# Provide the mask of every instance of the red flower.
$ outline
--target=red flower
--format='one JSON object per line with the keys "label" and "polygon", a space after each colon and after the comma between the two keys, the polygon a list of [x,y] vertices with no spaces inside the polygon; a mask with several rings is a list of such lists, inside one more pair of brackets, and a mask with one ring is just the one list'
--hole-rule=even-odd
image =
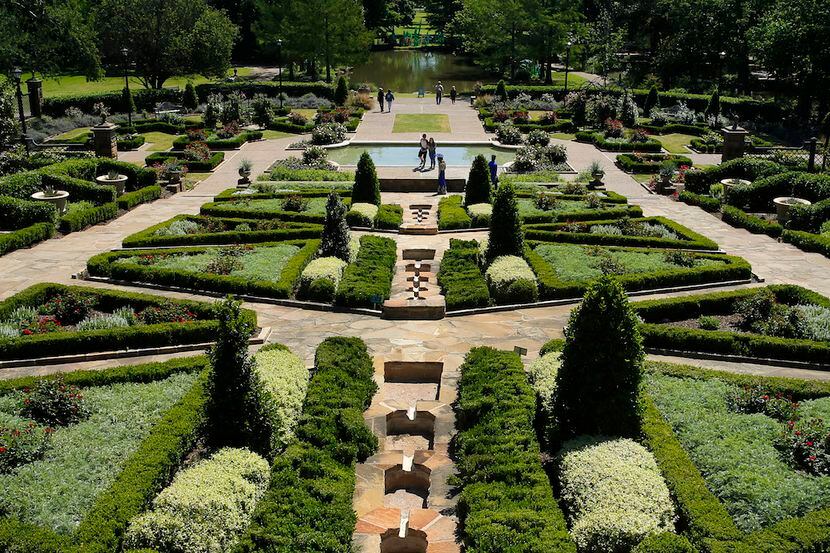
{"label": "red flower", "polygon": [[812,455],[807,458],[811,461],[815,461],[816,460],[816,456]]}
{"label": "red flower", "polygon": [[22,333],[25,335],[31,335],[32,333],[33,332],[29,329],[24,329]]}
{"label": "red flower", "polygon": [[808,446],[813,446],[813,442],[811,441],[807,441],[806,444]]}
{"label": "red flower", "polygon": [[801,435],[801,431],[797,430],[793,433],[797,436],[800,436]]}
{"label": "red flower", "polygon": [[0,454],[4,453],[8,450],[4,447],[0,446]]}

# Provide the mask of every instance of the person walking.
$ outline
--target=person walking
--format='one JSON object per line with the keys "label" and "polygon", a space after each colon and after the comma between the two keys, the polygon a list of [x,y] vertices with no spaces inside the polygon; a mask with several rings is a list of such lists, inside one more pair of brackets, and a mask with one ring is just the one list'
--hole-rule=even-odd
{"label": "person walking", "polygon": [[498,165],[496,159],[496,155],[492,155],[491,160],[488,165],[489,166],[491,182],[494,187],[498,187]]}
{"label": "person walking", "polygon": [[437,147],[434,138],[430,137],[428,141],[428,152],[430,160],[430,171],[435,169],[436,163],[436,149]]}
{"label": "person walking", "polygon": [[446,167],[446,163],[443,154],[438,154],[438,195],[447,195]]}
{"label": "person walking", "polygon": [[436,104],[439,105],[441,104],[444,90],[444,87],[441,81],[438,81],[437,85],[435,86],[436,100]]}
{"label": "person walking", "polygon": [[384,104],[385,96],[383,88],[379,88],[377,96],[377,100],[380,108],[380,112],[383,113],[384,109]]}
{"label": "person walking", "polygon": [[451,89],[450,93],[451,103],[454,105],[456,102],[457,97],[458,93],[456,87],[457,86],[452,86]]}
{"label": "person walking", "polygon": [[395,96],[390,88],[386,93],[385,97],[387,106],[387,111],[391,114],[393,101],[395,100]]}

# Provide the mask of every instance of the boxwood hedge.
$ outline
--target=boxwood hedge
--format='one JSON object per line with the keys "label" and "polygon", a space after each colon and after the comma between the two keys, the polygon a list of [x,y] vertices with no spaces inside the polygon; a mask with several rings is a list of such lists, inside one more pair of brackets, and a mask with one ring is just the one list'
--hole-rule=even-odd
{"label": "boxwood hedge", "polygon": [[485,307],[491,304],[490,292],[484,275],[479,267],[479,243],[474,240],[470,241],[451,239],[449,249],[444,252],[437,277],[437,281],[445,298],[447,310],[454,310]]}
{"label": "boxwood hedge", "polygon": [[783,227],[778,223],[774,221],[769,221],[745,212],[738,208],[724,204],[721,207],[723,221],[731,225],[739,228],[743,228],[755,234],[765,234],[775,238],[779,237],[783,231]]}
{"label": "boxwood hedge", "polygon": [[221,151],[212,152],[209,158],[203,161],[188,160],[183,151],[167,151],[165,152],[156,152],[146,157],[145,162],[147,166],[152,166],[156,164],[164,164],[173,161],[178,161],[191,172],[208,172],[212,171],[225,160],[225,153]]}
{"label": "boxwood hedge", "polygon": [[[665,324],[670,321],[690,319],[703,315],[732,313],[736,302],[756,295],[760,289],[753,288],[734,291],[705,294],[658,300],[652,300],[631,304],[644,321],[640,328],[646,347],[655,348],[797,361],[827,363],[830,358],[830,343],[807,340],[772,337],[764,335],[717,330],[713,331],[672,326]],[[803,304],[815,304],[830,308],[830,299],[802,287],[791,285],[770,285],[769,288],[780,302],[790,305]]]}
{"label": "boxwood hedge", "polygon": [[55,225],[52,223],[37,223],[28,227],[22,228],[12,232],[0,234],[0,256],[17,249],[29,246],[52,237],[55,232]]}
{"label": "boxwood hedge", "polygon": [[579,231],[572,230],[576,223],[556,223],[534,224],[525,225],[525,237],[530,240],[608,245],[654,247],[716,250],[719,246],[711,240],[672,220],[662,217],[647,217],[631,219],[632,222],[657,224],[667,228],[677,235],[679,239],[637,236],[631,235],[597,234],[590,232],[590,227],[596,225],[613,225],[620,221],[612,219],[604,220],[586,221],[578,223]]}
{"label": "boxwood hedge", "polygon": [[[204,142],[211,150],[229,150],[238,149],[247,142],[261,140],[263,136],[263,132],[259,131],[244,131],[239,134],[231,138],[223,139],[213,135],[207,138]],[[173,150],[184,150],[186,146],[192,142],[188,136],[183,136],[176,138],[173,142]]]}
{"label": "boxwood hedge", "polygon": [[564,516],[552,494],[549,480],[540,462],[540,449],[534,426],[536,414],[536,397],[527,379],[521,359],[516,353],[480,347],[471,350],[460,368],[461,376],[458,383],[458,399],[455,407],[458,432],[456,437],[454,454],[461,491],[458,504],[463,541],[468,551],[501,553],[507,550],[554,553],[574,553],[576,548],[568,533]]}
{"label": "boxwood hedge", "polygon": [[[0,320],[16,308],[22,306],[38,306],[56,294],[74,292],[86,297],[94,298],[99,309],[109,311],[128,305],[137,310],[170,302],[185,306],[198,317],[195,321],[183,323],[166,323],[101,330],[73,331],[37,334],[0,341],[0,359],[31,359],[47,355],[54,356],[129,349],[209,342],[213,341],[218,323],[214,318],[212,305],[208,303],[180,300],[173,300],[159,296],[79,286],[68,286],[50,283],[44,283],[32,286],[0,302]],[[255,323],[256,315],[251,311],[246,311],[246,317]]]}
{"label": "boxwood hedge", "polygon": [[257,506],[251,526],[237,546],[238,552],[279,551],[297,553],[342,553],[349,550],[357,519],[352,504],[355,485],[355,463],[364,460],[377,450],[377,438],[365,424],[363,415],[377,389],[373,376],[373,363],[362,340],[355,338],[336,337],[327,339],[318,346],[315,358],[315,370],[311,379],[297,432],[297,440],[278,456],[272,468],[270,487]]}
{"label": "boxwood hedge", "polygon": [[788,230],[784,230],[782,234],[782,238],[784,242],[788,242],[805,251],[819,253],[830,258],[830,235],[826,234],[815,234],[802,231]]}
{"label": "boxwood hedge", "polygon": [[616,160],[618,165],[626,172],[643,174],[654,173],[658,173],[662,164],[668,161],[672,163],[677,167],[684,166],[692,167],[693,163],[691,159],[685,156],[670,154],[640,154],[624,153],[617,156]]}
{"label": "boxwood hedge", "polygon": [[[360,249],[356,260],[346,267],[336,293],[335,302],[340,305],[351,307],[372,307],[374,303],[381,303],[390,297],[391,283],[397,258],[397,243],[390,238],[367,235],[360,238]],[[372,299],[381,301],[373,303]]]}
{"label": "boxwood hedge", "polygon": [[763,159],[743,157],[731,160],[727,162],[701,170],[694,170],[686,173],[686,189],[691,192],[699,194],[705,194],[709,192],[709,186],[727,178],[738,178],[753,181],[757,179],[789,171],[786,167],[772,161]]}
{"label": "boxwood hedge", "polygon": [[183,254],[192,254],[207,251],[206,247],[177,248],[158,250],[150,249],[108,252],[91,257],[87,263],[87,269],[90,275],[140,283],[150,283],[183,288],[195,291],[206,291],[246,295],[258,295],[281,299],[290,298],[302,270],[311,259],[319,247],[319,240],[272,242],[259,244],[255,247],[262,247],[286,244],[297,245],[300,249],[285,266],[278,281],[252,280],[236,276],[194,272],[174,269],[160,269],[138,263],[124,264],[115,263],[118,259],[127,258],[137,259],[142,256],[164,254],[168,255]]}
{"label": "boxwood hedge", "polygon": [[618,141],[606,139],[603,133],[599,132],[585,131],[577,131],[576,136],[577,140],[594,144],[598,149],[615,152],[661,152],[663,143],[651,138],[644,142]]}
{"label": "boxwood hedge", "polygon": [[247,224],[252,228],[256,227],[257,220],[251,219],[217,218],[189,215],[179,215],[126,237],[122,242],[122,248],[149,248],[165,246],[174,246],[240,244],[318,238],[322,231],[322,226],[318,224],[286,222],[280,228],[269,230],[259,230],[243,231],[231,230],[220,232],[202,232],[193,234],[177,235],[156,235],[157,231],[168,227],[178,221],[188,221],[200,224],[207,224],[212,221],[220,223],[228,228],[232,228],[242,224]]}
{"label": "boxwood hedge", "polygon": [[472,220],[463,205],[463,197],[459,195],[454,195],[443,198],[439,201],[438,212],[438,224],[439,230],[450,230],[470,228]]}
{"label": "boxwood hedge", "polygon": [[695,193],[685,190],[680,192],[678,196],[679,201],[681,201],[690,205],[697,206],[708,212],[716,212],[720,210],[721,205],[721,201],[716,198],[709,196]]}

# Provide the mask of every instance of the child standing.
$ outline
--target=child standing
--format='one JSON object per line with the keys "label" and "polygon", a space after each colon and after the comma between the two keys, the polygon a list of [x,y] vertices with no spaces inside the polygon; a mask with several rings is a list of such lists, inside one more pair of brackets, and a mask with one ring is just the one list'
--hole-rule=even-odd
{"label": "child standing", "polygon": [[436,149],[437,147],[434,138],[430,137],[428,141],[428,150],[430,161],[430,166],[429,170],[434,170],[436,165]]}

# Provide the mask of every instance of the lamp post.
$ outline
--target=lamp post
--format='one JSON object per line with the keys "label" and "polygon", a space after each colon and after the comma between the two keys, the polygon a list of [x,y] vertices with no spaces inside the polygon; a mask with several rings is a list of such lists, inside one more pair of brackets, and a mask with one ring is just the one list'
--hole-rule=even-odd
{"label": "lamp post", "polygon": [[720,59],[719,68],[718,87],[721,88],[723,83],[724,63],[727,55],[725,51],[721,51],[719,54],[719,61]]}
{"label": "lamp post", "polygon": [[131,98],[129,86],[128,70],[129,64],[129,51],[125,46],[121,51],[123,58],[124,64],[124,68],[125,90],[126,91],[125,98],[127,102],[128,120],[128,125],[132,128],[132,103],[130,100]]}
{"label": "lamp post", "polygon": [[25,148],[27,155],[29,154],[29,145],[26,137],[27,133],[27,129],[23,103],[23,96],[21,88],[22,69],[18,68],[13,69],[13,74],[16,85],[16,94],[18,106],[21,131],[21,140]]}
{"label": "lamp post", "polygon": [[278,57],[279,79],[279,93],[280,109],[284,108],[283,107],[283,79],[282,56],[282,47],[283,43],[282,39],[277,40]]}
{"label": "lamp post", "polygon": [[565,83],[564,87],[565,91],[565,95],[567,95],[568,91],[569,64],[570,60],[571,48],[573,44],[571,40],[568,40],[567,44],[567,48],[565,68]]}

